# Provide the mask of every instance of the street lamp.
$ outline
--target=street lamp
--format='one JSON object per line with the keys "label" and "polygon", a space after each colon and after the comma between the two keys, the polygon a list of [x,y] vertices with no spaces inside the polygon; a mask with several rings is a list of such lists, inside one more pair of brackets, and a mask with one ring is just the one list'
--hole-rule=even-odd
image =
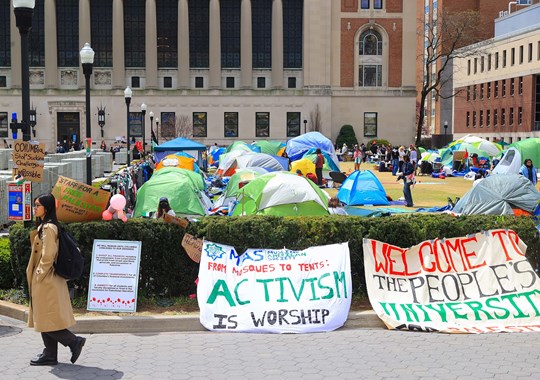
{"label": "street lamp", "polygon": [[127,107],[127,164],[129,167],[130,161],[130,119],[130,114],[129,107],[131,102],[132,92],[131,88],[128,85],[124,91],[125,102]]}
{"label": "street lamp", "polygon": [[156,117],[156,144],[159,145],[158,136],[159,138],[159,118]]}
{"label": "street lamp", "polygon": [[145,116],[146,114],[147,106],[144,102],[141,106],[142,120],[142,138],[143,154],[143,158],[145,154]]}
{"label": "street lamp", "polygon": [[[21,123],[17,127],[21,129],[23,134],[23,141],[30,141],[30,129],[28,124],[30,112],[30,95],[29,70],[28,34],[32,27],[32,18],[35,5],[35,0],[13,0],[13,4],[16,21],[16,25],[19,30],[21,41],[21,67],[22,113],[22,118]],[[16,116],[14,118],[16,121]]]}
{"label": "street lamp", "polygon": [[149,114],[150,119],[151,123],[151,150],[153,153],[153,142],[155,138],[153,127],[153,123],[154,115],[153,111],[150,111]]}
{"label": "street lamp", "polygon": [[304,133],[307,133],[307,119],[305,119],[303,120],[304,126]]}
{"label": "street lamp", "polygon": [[102,108],[98,108],[98,125],[100,126],[101,130],[101,136],[103,139],[104,135],[103,129],[105,125],[105,107],[100,107]]}
{"label": "street lamp", "polygon": [[85,78],[85,95],[86,101],[85,105],[86,109],[86,169],[87,173],[86,178],[86,182],[90,187],[92,184],[91,161],[91,147],[92,149],[91,131],[90,98],[90,78],[92,71],[95,52],[87,41],[80,52],[80,56]]}
{"label": "street lamp", "polygon": [[447,143],[447,135],[448,121],[444,121],[444,145],[448,144]]}
{"label": "street lamp", "polygon": [[36,136],[35,125],[36,127],[37,117],[36,108],[35,108],[32,106],[29,111],[29,123],[32,130],[33,137],[35,138]]}

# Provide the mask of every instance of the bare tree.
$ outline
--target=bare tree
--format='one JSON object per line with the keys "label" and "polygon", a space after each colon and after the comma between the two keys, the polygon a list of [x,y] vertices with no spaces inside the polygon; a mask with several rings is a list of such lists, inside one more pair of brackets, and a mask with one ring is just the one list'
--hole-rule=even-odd
{"label": "bare tree", "polygon": [[177,137],[181,137],[192,138],[193,136],[193,127],[191,119],[188,115],[181,114],[183,115],[180,115],[176,116],[175,121],[175,133]]}
{"label": "bare tree", "polygon": [[312,111],[311,110],[309,115],[310,121],[310,125],[309,130],[312,131],[316,131],[320,132],[322,128],[322,119],[320,109],[318,104],[317,103],[315,107]]}
{"label": "bare tree", "polygon": [[[485,40],[488,35],[480,14],[476,11],[466,10],[468,11],[452,12],[442,11],[435,20],[421,20],[418,25],[424,26],[423,31],[419,26],[418,31],[422,36],[424,43],[423,55],[419,58],[424,64],[423,80],[419,93],[420,97],[417,109],[416,146],[420,144],[424,124],[425,102],[433,90],[438,98],[447,99],[456,95],[451,89],[453,79],[451,71],[453,58],[464,58],[478,55],[486,48],[486,44],[477,44]],[[465,45],[469,48],[462,49]]]}

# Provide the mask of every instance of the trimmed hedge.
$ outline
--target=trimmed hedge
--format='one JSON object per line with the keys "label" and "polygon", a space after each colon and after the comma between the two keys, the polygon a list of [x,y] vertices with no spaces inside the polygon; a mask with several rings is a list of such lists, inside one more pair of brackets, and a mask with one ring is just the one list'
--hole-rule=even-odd
{"label": "trimmed hedge", "polygon": [[[408,247],[429,239],[458,237],[490,229],[513,229],[527,245],[527,256],[535,270],[540,266],[540,245],[534,220],[526,217],[478,216],[467,216],[456,218],[446,214],[408,214],[381,218],[370,218],[336,215],[320,217],[285,217],[263,216],[225,217],[206,217],[187,226],[187,232],[210,241],[234,246],[239,254],[250,248],[266,248],[277,249],[285,247],[298,251],[308,247],[349,241],[354,292],[365,292],[362,242],[364,238],[375,239],[403,247]],[[79,241],[86,263],[85,272],[82,278],[74,282],[79,289],[86,293],[88,284],[93,240],[141,240],[142,244],[139,287],[140,294],[151,296],[186,296],[196,292],[195,280],[198,274],[198,264],[191,261],[181,246],[184,230],[178,226],[151,219],[133,219],[124,224],[120,221],[102,222],[73,223],[66,226]],[[25,230],[21,223],[10,228],[11,256],[17,286],[25,285],[25,272],[30,250],[28,235],[30,229]]]}
{"label": "trimmed hedge", "polygon": [[14,273],[11,267],[10,253],[9,242],[8,238],[0,238],[0,289],[8,289],[13,287],[14,283]]}

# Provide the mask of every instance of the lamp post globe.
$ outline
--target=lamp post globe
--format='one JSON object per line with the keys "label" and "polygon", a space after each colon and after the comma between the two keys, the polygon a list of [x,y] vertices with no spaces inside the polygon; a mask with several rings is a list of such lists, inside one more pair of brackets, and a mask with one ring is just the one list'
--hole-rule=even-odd
{"label": "lamp post globe", "polygon": [[125,102],[127,107],[127,164],[129,167],[130,161],[130,119],[130,106],[132,95],[132,91],[130,87],[128,85],[124,91]]}
{"label": "lamp post globe", "polygon": [[91,147],[92,143],[91,138],[91,127],[90,104],[90,78],[92,71],[95,52],[87,41],[80,52],[81,63],[83,68],[83,73],[85,77],[86,119],[86,182],[90,187],[92,184],[91,161]]}

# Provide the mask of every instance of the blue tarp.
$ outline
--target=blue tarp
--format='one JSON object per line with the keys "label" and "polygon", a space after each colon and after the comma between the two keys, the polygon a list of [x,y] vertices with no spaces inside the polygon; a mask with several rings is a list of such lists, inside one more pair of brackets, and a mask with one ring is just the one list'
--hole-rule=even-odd
{"label": "blue tarp", "polygon": [[173,154],[182,151],[187,151],[193,156],[198,159],[198,163],[201,167],[201,158],[198,152],[206,150],[206,146],[205,145],[189,139],[182,137],[178,137],[178,138],[168,141],[154,147],[154,155],[157,162],[161,161],[161,159],[169,154]]}
{"label": "blue tarp", "polygon": [[375,175],[371,171],[367,170],[365,171],[356,171],[350,174],[339,189],[337,196],[340,201],[350,206],[353,205],[388,205],[390,204],[387,198],[386,193],[381,183]]}
{"label": "blue tarp", "polygon": [[318,132],[309,132],[289,140],[287,143],[286,150],[287,154],[293,162],[302,158],[306,152],[313,148],[320,148],[324,152],[328,153],[337,166],[339,166],[338,161],[332,141],[320,133]]}

